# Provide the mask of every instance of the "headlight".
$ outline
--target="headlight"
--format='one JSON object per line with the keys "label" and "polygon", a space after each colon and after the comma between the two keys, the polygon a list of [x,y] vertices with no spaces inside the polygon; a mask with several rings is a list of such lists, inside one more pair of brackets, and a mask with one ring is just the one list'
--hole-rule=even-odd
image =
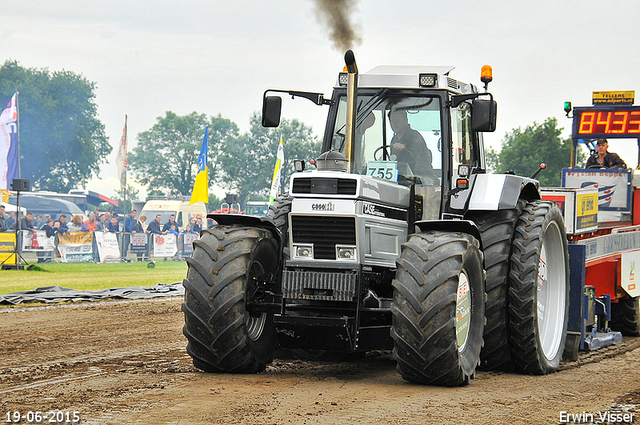
{"label": "headlight", "polygon": [[437,74],[419,74],[419,85],[422,87],[434,87],[436,86],[437,78]]}
{"label": "headlight", "polygon": [[341,260],[357,260],[357,256],[356,247],[354,246],[344,246],[336,245],[336,259]]}
{"label": "headlight", "polygon": [[293,244],[293,254],[294,258],[305,259],[313,259],[314,257],[313,248],[313,244]]}

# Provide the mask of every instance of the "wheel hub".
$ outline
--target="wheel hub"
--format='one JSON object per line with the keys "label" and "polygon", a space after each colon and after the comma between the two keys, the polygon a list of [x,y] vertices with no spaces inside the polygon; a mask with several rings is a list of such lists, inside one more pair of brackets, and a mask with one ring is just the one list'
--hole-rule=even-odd
{"label": "wheel hub", "polygon": [[455,320],[456,338],[459,351],[463,351],[466,346],[470,330],[471,312],[471,297],[468,278],[465,270],[463,270],[459,277],[456,298],[456,316]]}

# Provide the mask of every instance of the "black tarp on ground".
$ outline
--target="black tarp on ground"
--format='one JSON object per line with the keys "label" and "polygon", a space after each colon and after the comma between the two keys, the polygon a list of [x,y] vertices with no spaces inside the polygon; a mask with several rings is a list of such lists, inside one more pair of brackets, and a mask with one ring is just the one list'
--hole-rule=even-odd
{"label": "black tarp on ground", "polygon": [[15,305],[26,302],[32,302],[53,303],[69,301],[94,301],[117,298],[122,299],[139,299],[172,296],[180,296],[184,295],[184,288],[181,282],[169,284],[159,283],[151,287],[127,287],[88,291],[83,291],[55,286],[43,287],[32,290],[11,293],[0,295],[0,305]]}

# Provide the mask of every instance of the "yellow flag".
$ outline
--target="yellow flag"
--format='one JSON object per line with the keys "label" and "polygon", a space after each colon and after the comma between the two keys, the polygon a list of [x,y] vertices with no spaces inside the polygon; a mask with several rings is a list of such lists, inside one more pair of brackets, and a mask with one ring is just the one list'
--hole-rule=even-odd
{"label": "yellow flag", "polygon": [[274,170],[269,200],[269,204],[271,205],[279,193],[281,184],[281,171],[284,160],[284,155],[283,140],[281,136],[277,152],[277,157],[276,164]]}
{"label": "yellow flag", "polygon": [[204,139],[198,159],[198,169],[190,201],[190,205],[196,202],[201,202],[208,203],[208,178],[207,155],[208,146],[207,145],[208,125],[205,129]]}

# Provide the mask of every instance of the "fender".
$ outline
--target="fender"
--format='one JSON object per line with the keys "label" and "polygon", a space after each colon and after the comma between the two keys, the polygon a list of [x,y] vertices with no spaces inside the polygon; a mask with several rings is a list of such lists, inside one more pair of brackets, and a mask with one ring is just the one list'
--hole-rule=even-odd
{"label": "fender", "polygon": [[251,227],[262,228],[270,231],[278,242],[280,248],[278,252],[282,252],[282,235],[275,225],[271,217],[260,217],[241,214],[208,214],[207,218],[211,219],[221,225],[239,225],[247,227]]}
{"label": "fender", "polygon": [[468,210],[477,210],[494,211],[515,208],[519,199],[523,198],[528,200],[541,199],[539,191],[539,182],[533,179],[509,174],[478,174],[475,180],[472,193],[469,201]]}
{"label": "fender", "polygon": [[479,230],[474,222],[470,220],[426,220],[424,221],[419,221],[414,223],[422,232],[432,230],[452,232],[460,232],[469,234],[476,238],[480,244],[480,248],[483,249],[482,245],[482,241]]}

